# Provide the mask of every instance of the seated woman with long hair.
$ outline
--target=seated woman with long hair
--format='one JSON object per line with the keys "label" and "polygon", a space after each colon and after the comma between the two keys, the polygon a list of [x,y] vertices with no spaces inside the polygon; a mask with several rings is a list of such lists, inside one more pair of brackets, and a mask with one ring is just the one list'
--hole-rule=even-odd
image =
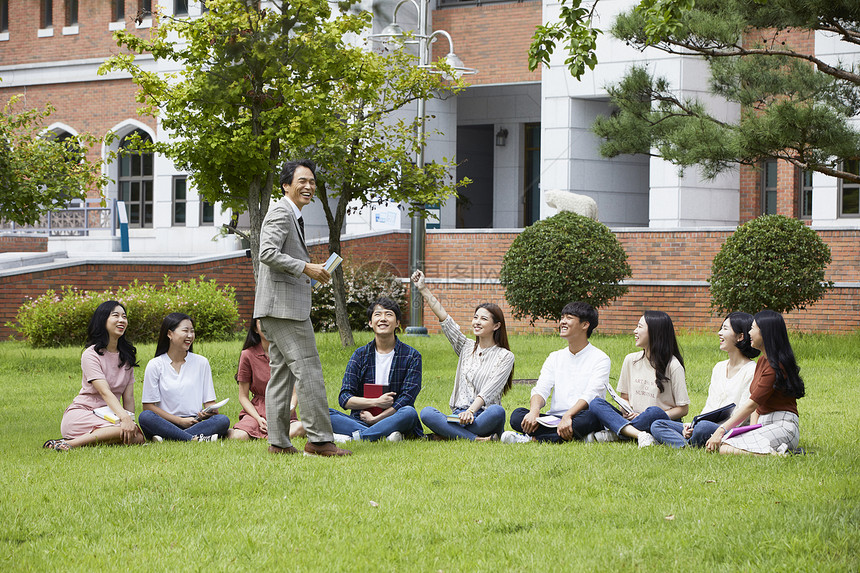
{"label": "seated woman with long hair", "polygon": [[633,412],[622,413],[602,398],[594,398],[588,406],[607,429],[588,436],[587,441],[614,441],[622,437],[638,439],[640,448],[654,443],[649,431],[653,422],[660,419],[680,420],[689,411],[689,399],[686,384],[684,364],[677,341],[673,323],[669,315],[661,311],[645,311],[634,330],[634,343],[641,351],[628,354],[623,361],[617,389],[619,396],[630,403]]}
{"label": "seated woman with long hair", "polygon": [[[732,312],[725,318],[718,333],[719,349],[728,354],[729,358],[717,363],[713,368],[706,403],[701,413],[705,414],[733,404],[737,407],[748,399],[750,394],[750,386],[756,366],[753,360],[760,352],[751,346],[749,331],[753,321],[753,315],[741,312]],[[700,420],[695,425],[691,423],[684,424],[673,420],[658,420],[652,423],[650,431],[656,442],[679,448],[685,446],[702,447],[718,427],[718,421]]]}
{"label": "seated woman with long hair", "polygon": [[476,308],[472,321],[472,331],[476,338],[473,345],[427,287],[423,272],[417,269],[411,278],[434,313],[440,321],[442,329],[459,358],[453,389],[449,404],[454,415],[459,418],[459,422],[449,422],[443,413],[432,407],[425,407],[420,414],[421,421],[437,435],[443,438],[459,438],[473,440],[498,439],[504,429],[506,414],[500,403],[501,397],[511,387],[513,378],[514,356],[510,349],[507,336],[504,315],[497,305],[490,303],[481,304]]}
{"label": "seated woman with long hair", "polygon": [[[789,339],[783,316],[771,310],[763,310],[755,315],[750,334],[752,346],[761,351],[750,388],[750,398],[736,409],[731,417],[718,427],[706,444],[707,451],[718,451],[723,454],[783,454],[798,447],[799,439],[799,419],[796,400],[805,395],[805,387]],[[753,424],[761,424],[760,428],[751,430],[730,438],[725,437],[728,431],[742,423],[748,416]]]}
{"label": "seated woman with long hair", "polygon": [[[134,405],[134,368],[137,364],[136,349],[125,337],[128,322],[125,307],[117,301],[112,300],[100,303],[88,323],[86,347],[81,356],[82,389],[64,413],[61,424],[62,439],[45,441],[43,447],[59,451],[66,451],[70,448],[101,443],[141,444],[145,442],[143,434],[133,421]],[[108,406],[119,421],[113,422],[103,418],[94,413],[97,409]]]}
{"label": "seated woman with long hair", "polygon": [[142,411],[139,417],[140,426],[146,436],[156,441],[168,440],[183,441],[213,441],[226,434],[229,427],[229,418],[225,415],[204,411],[206,407],[215,404],[216,398],[210,365],[206,358],[193,353],[193,344],[195,337],[194,323],[188,315],[181,313],[170,313],[163,320],[154,357],[146,366],[142,398]]}
{"label": "seated woman with long hair", "polygon": [[[239,389],[239,401],[242,406],[238,421],[230,432],[229,437],[233,439],[246,440],[250,438],[267,438],[267,430],[265,394],[271,372],[268,353],[269,342],[260,328],[259,319],[255,318],[250,321],[249,327],[240,357],[236,378]],[[304,429],[296,414],[297,396],[294,388],[291,404],[289,438],[306,436]]]}

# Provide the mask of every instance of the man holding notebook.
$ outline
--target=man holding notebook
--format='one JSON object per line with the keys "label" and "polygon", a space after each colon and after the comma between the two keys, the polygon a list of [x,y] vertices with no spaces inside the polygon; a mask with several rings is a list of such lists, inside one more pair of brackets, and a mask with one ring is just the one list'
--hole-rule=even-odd
{"label": "man holding notebook", "polygon": [[[581,302],[567,304],[562,311],[559,323],[559,336],[568,343],[568,347],[551,353],[544,363],[538,380],[531,392],[529,408],[518,408],[511,413],[510,424],[517,432],[506,431],[502,436],[502,442],[509,443],[529,442],[533,440],[555,442],[585,439],[588,434],[602,429],[602,425],[588,409],[588,404],[593,398],[604,395],[610,372],[611,360],[606,354],[589,343],[588,339],[598,324],[598,313],[591,305]],[[541,416],[541,411],[552,394],[552,400],[546,415]]]}
{"label": "man holding notebook", "polygon": [[349,416],[335,409],[329,409],[336,441],[362,440],[373,441],[386,438],[390,441],[399,441],[406,435],[421,437],[423,433],[414,402],[421,388],[422,366],[420,353],[415,349],[401,342],[394,334],[400,325],[401,311],[397,303],[383,296],[372,303],[367,310],[368,322],[375,335],[374,340],[354,352],[346,368],[339,398],[341,408],[353,410]]}

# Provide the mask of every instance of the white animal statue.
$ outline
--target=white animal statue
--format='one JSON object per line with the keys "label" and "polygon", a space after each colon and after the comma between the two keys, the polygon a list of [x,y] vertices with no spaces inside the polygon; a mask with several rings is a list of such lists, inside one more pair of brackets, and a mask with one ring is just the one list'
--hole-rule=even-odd
{"label": "white animal statue", "polygon": [[545,202],[549,207],[557,209],[559,212],[566,211],[571,211],[577,214],[590,218],[594,220],[598,220],[598,208],[595,200],[591,197],[557,189],[549,190],[544,193]]}

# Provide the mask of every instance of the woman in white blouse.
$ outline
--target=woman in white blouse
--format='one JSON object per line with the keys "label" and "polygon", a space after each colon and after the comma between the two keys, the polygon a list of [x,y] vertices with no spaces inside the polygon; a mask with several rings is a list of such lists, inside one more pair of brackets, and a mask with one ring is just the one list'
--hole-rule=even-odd
{"label": "woman in white blouse", "polygon": [[[716,364],[713,369],[707,399],[702,414],[707,413],[732,404],[739,405],[747,401],[750,396],[750,386],[755,370],[755,363],[752,359],[759,355],[759,351],[751,346],[750,331],[754,316],[743,312],[733,312],[726,317],[718,333],[719,345],[720,350],[727,353],[729,358]],[[687,446],[702,447],[716,430],[722,420],[700,420],[694,427],[692,423],[683,423],[672,420],[657,420],[652,423],[650,431],[656,442],[679,448]],[[723,419],[728,418],[732,412],[727,412]]]}
{"label": "woman in white blouse", "polygon": [[448,421],[448,417],[433,406],[422,409],[420,416],[423,423],[438,436],[451,439],[486,440],[497,439],[504,429],[506,414],[500,403],[501,397],[511,387],[513,378],[514,356],[510,349],[507,336],[504,315],[497,305],[490,303],[481,304],[476,308],[472,321],[472,330],[476,340],[472,345],[458,325],[448,314],[426,285],[423,272],[417,269],[411,278],[431,309],[441,322],[442,329],[459,357],[453,390],[449,404],[453,414],[458,417],[459,421]]}

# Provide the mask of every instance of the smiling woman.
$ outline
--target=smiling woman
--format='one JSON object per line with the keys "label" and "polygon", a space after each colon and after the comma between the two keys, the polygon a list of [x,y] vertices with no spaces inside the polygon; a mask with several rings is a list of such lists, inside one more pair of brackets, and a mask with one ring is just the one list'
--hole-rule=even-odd
{"label": "smiling woman", "polygon": [[230,423],[227,416],[217,413],[217,409],[210,409],[216,400],[210,365],[206,358],[193,353],[193,344],[195,337],[194,324],[190,316],[182,313],[170,313],[163,320],[154,358],[148,362],[145,372],[142,401],[143,409],[139,419],[141,428],[147,437],[160,443],[163,439],[181,441],[214,441],[226,434]]}
{"label": "smiling woman", "polygon": [[422,271],[418,270],[410,277],[441,323],[442,328],[459,358],[453,391],[449,404],[455,417],[459,417],[459,422],[450,420],[436,408],[426,407],[421,412],[421,421],[439,437],[474,440],[498,439],[504,429],[505,412],[500,403],[502,397],[511,387],[513,378],[514,356],[510,350],[503,311],[494,303],[483,303],[476,308],[472,321],[472,331],[476,338],[474,345],[467,344],[468,339],[430,291]]}
{"label": "smiling woman", "polygon": [[[46,441],[43,447],[59,451],[66,451],[73,447],[102,443],[140,444],[144,442],[143,434],[133,421],[134,401],[133,387],[136,362],[136,348],[124,338],[128,322],[125,306],[111,299],[99,305],[90,320],[88,327],[86,348],[81,356],[82,386],[81,391],[64,413],[61,425],[62,439]],[[96,415],[96,409],[109,407],[113,414],[108,413],[107,418]]]}

